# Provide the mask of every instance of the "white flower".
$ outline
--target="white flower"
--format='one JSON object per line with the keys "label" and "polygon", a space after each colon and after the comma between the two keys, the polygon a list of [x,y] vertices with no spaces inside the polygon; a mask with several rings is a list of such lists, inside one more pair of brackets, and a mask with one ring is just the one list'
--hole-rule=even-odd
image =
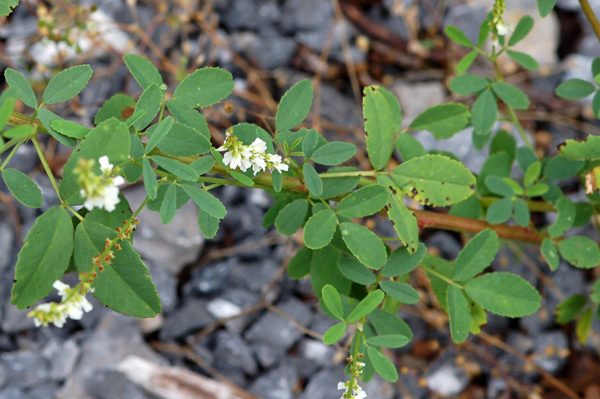
{"label": "white flower", "polygon": [[104,175],[105,174],[109,174],[111,173],[113,169],[113,165],[109,162],[109,160],[108,156],[103,156],[99,158],[100,168]]}
{"label": "white flower", "polygon": [[70,287],[66,284],[59,280],[56,280],[53,284],[53,286],[58,292],[62,299],[63,300],[64,300],[68,297],[68,293],[67,291]]}
{"label": "white flower", "polygon": [[254,153],[260,154],[264,154],[266,152],[267,148],[266,142],[259,138],[256,138],[253,143],[249,146],[249,149]]}
{"label": "white flower", "polygon": [[81,197],[85,198],[84,207],[91,211],[95,208],[105,209],[109,212],[113,211],[119,202],[119,191],[118,186],[125,183],[123,176],[112,176],[115,171],[107,156],[103,156],[99,158],[100,168],[102,172],[101,176],[96,175],[92,169],[94,162],[93,160],[86,160],[82,159],[75,170],[75,172],[78,176],[78,182],[82,188],[80,190]]}
{"label": "white flower", "polygon": [[339,382],[337,388],[339,390],[346,390],[340,399],[364,399],[368,395],[364,391],[358,384],[355,380],[352,388],[350,393],[350,382]]}
{"label": "white flower", "polygon": [[286,171],[290,168],[287,164],[282,162],[282,159],[280,155],[274,154],[266,154],[267,167],[272,170],[276,170],[280,173],[282,173],[282,171]]}
{"label": "white flower", "polygon": [[506,25],[501,21],[500,21],[496,23],[496,27],[497,33],[499,36],[505,36],[509,31],[509,27]]}

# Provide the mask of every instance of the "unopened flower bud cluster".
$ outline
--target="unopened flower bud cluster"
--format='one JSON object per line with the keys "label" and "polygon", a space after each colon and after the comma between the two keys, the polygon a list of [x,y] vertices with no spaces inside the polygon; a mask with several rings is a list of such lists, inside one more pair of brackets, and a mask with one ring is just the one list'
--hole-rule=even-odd
{"label": "unopened flower bud cluster", "polygon": [[85,198],[84,207],[91,211],[92,209],[97,208],[104,209],[109,212],[113,211],[119,202],[119,191],[118,186],[125,183],[123,177],[114,175],[117,171],[109,161],[108,156],[102,156],[99,160],[100,167],[102,175],[98,175],[92,170],[96,160],[80,159],[78,164],[74,171],[77,176],[77,181],[81,188],[80,195]]}
{"label": "unopened flower bud cluster", "polygon": [[93,291],[89,283],[82,282],[77,286],[73,288],[57,279],[53,285],[61,297],[61,303],[47,303],[39,305],[33,310],[28,313],[28,317],[32,317],[37,328],[38,327],[53,324],[57,327],[61,328],[65,323],[67,318],[77,320],[81,319],[84,313],[92,311],[92,304],[86,299],[86,294]]}
{"label": "unopened flower bud cluster", "polygon": [[[359,362],[357,361],[351,371],[352,375],[350,381],[344,382],[339,382],[337,386],[338,390],[345,390],[341,398],[339,399],[363,399],[367,397],[366,393],[358,384],[358,379],[361,373],[362,373],[362,369],[365,365],[365,363]],[[347,361],[352,362],[351,357]]]}
{"label": "unopened flower bud cluster", "polygon": [[250,145],[245,145],[228,131],[223,145],[216,150],[219,151],[226,151],[223,157],[223,163],[233,169],[239,168],[243,173],[250,168],[252,168],[254,175],[268,169],[272,171],[276,170],[280,173],[289,169],[289,166],[283,162],[280,155],[266,153],[267,147],[266,142],[257,137]]}

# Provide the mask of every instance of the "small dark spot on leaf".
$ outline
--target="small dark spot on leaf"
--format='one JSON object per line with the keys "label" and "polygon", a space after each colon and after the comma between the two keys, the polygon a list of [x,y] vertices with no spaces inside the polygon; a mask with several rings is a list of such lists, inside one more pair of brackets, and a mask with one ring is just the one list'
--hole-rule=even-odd
{"label": "small dark spot on leaf", "polygon": [[470,186],[470,189],[474,190],[475,188],[475,184],[474,184]]}
{"label": "small dark spot on leaf", "polygon": [[411,193],[413,197],[417,195],[418,195],[418,190],[417,192],[416,188],[413,188],[411,191]]}
{"label": "small dark spot on leaf", "polygon": [[392,219],[391,221],[392,225],[396,226],[394,225],[396,224]]}
{"label": "small dark spot on leaf", "polygon": [[450,202],[451,200],[451,198],[450,197],[446,197],[446,201]]}

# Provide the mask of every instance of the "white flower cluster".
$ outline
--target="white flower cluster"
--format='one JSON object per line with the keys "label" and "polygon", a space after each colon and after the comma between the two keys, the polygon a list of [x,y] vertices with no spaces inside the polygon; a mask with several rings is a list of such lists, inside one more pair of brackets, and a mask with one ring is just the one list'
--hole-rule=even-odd
{"label": "white flower cluster", "polygon": [[62,299],[60,303],[47,303],[39,305],[27,315],[34,318],[35,327],[46,326],[51,323],[60,328],[65,324],[67,318],[78,320],[82,318],[84,312],[90,312],[93,308],[92,304],[88,301],[84,293],[91,289],[81,288],[73,288],[57,279],[52,286],[58,291]]}
{"label": "white flower cluster", "polygon": [[345,391],[340,399],[363,399],[367,397],[366,393],[358,384],[358,375],[362,374],[362,369],[366,364],[361,362],[356,362],[356,367],[357,369],[351,381],[343,382],[339,382],[337,386],[338,390],[345,390]]}
{"label": "white flower cluster", "polygon": [[118,186],[125,183],[124,177],[118,176],[114,176],[115,171],[107,156],[102,156],[99,160],[102,175],[98,176],[93,172],[92,167],[95,162],[92,160],[85,160],[81,159],[75,172],[78,176],[78,181],[81,187],[80,194],[85,200],[84,207],[91,211],[93,208],[104,208],[107,212],[112,212],[120,201],[119,198],[119,191]]}
{"label": "white flower cluster", "polygon": [[267,147],[265,141],[257,137],[253,143],[247,146],[245,145],[229,132],[227,132],[225,141],[223,145],[216,150],[219,151],[226,151],[223,157],[223,163],[233,169],[239,168],[243,173],[251,167],[255,175],[267,169],[272,171],[276,170],[280,173],[289,169],[289,166],[283,162],[280,155],[266,153]]}

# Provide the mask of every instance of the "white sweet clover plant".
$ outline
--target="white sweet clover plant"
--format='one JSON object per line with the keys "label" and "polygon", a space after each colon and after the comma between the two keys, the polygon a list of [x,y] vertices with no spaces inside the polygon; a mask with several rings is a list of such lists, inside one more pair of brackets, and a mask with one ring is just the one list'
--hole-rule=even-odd
{"label": "white sweet clover plant", "polygon": [[[532,56],[511,49],[533,29],[533,18],[525,15],[512,30],[503,22],[504,2],[499,0],[481,26],[477,44],[455,27],[446,27],[448,38],[470,50],[460,61],[449,87],[454,94],[476,97],[471,108],[454,101],[429,108],[403,129],[399,101],[382,86],[365,87],[363,102],[366,148],[339,141],[328,142],[318,131],[300,126],[311,111],[313,87],[309,79],[298,82],[281,98],[270,133],[257,125],[242,123],[227,129],[222,146],[214,149],[204,116],[197,110],[219,103],[230,95],[234,87],[231,73],[219,68],[200,68],[183,79],[168,99],[160,72],[145,58],[132,54],[125,55],[125,64],[144,91],[138,99],[120,96],[109,99],[97,112],[92,130],[47,111],[46,106],[70,100],[81,92],[93,75],[88,64],[65,69],[50,80],[39,101],[25,76],[9,68],[4,74],[9,87],[0,94],[0,126],[4,127],[0,153],[7,153],[0,166],[3,180],[16,199],[28,207],[39,208],[44,201],[39,187],[24,173],[7,167],[19,146],[31,141],[61,202],[43,213],[30,230],[17,260],[11,302],[20,309],[35,306],[56,288],[62,300],[38,304],[29,314],[37,326],[62,326],[68,318],[79,319],[91,310],[88,293],[113,310],[137,317],[154,317],[162,308],[148,270],[131,244],[139,212],[145,207],[158,212],[164,225],[172,220],[183,199],[193,200],[199,207],[198,224],[205,237],[213,238],[227,210],[209,190],[226,184],[269,190],[275,201],[262,222],[289,237],[301,231],[304,243],[290,262],[288,272],[293,279],[310,278],[322,310],[338,322],[323,335],[325,344],[339,344],[350,353],[346,380],[338,384],[344,399],[362,399],[368,395],[358,384],[379,373],[385,380],[396,381],[399,373],[384,348],[400,348],[412,340],[411,328],[396,314],[401,305],[425,300],[410,284],[410,272],[419,267],[428,275],[438,305],[448,314],[451,337],[457,344],[480,332],[489,312],[508,317],[523,317],[540,309],[540,296],[536,288],[516,274],[488,271],[502,239],[536,243],[551,270],[557,269],[561,257],[576,268],[594,268],[600,264],[599,244],[584,236],[564,235],[573,227],[585,226],[599,209],[600,139],[591,135],[585,142],[567,140],[554,157],[540,159],[526,136],[515,110],[527,109],[531,102],[519,87],[503,82],[497,58],[506,55],[527,71],[538,68]],[[477,178],[450,152],[428,152],[408,131],[427,130],[440,140],[449,138],[469,125],[473,126],[473,145],[480,150],[491,140],[490,155]],[[585,343],[600,300],[600,283],[596,283],[590,295],[570,297],[558,307],[557,321],[564,324],[578,318],[576,332],[580,341]],[[418,236],[425,227],[454,230],[474,235],[454,261],[430,255]],[[45,134],[74,149],[65,166],[60,182],[55,179],[45,157],[38,137]],[[571,79],[557,87],[557,95],[572,100],[594,94],[593,111],[600,117],[600,93],[595,83]],[[119,191],[119,186],[142,179],[148,198],[134,211]],[[576,203],[564,195],[557,182],[576,175],[586,187],[587,201]],[[504,102],[503,115],[521,134],[526,145],[517,149],[514,138],[504,131],[491,132],[499,116],[498,101]],[[382,237],[362,223],[367,217],[390,218],[398,237]],[[488,78],[466,73],[476,58],[492,63],[497,74]],[[531,224],[530,212],[558,212],[555,224],[539,228]],[[364,171],[350,166],[357,151],[366,152],[372,168]],[[77,272],[81,281],[72,288],[61,282],[64,273]],[[31,116],[13,112],[17,99],[33,110]],[[434,209],[426,212],[406,206],[406,197]],[[540,13],[547,16],[556,2],[539,0]],[[522,180],[508,177],[515,161],[524,174]],[[392,168],[390,160],[396,148],[404,162]],[[596,80],[600,82],[600,58],[591,67]],[[129,118],[122,117],[127,107],[136,107]],[[0,2],[0,12],[8,13],[5,2]],[[434,210],[450,206],[449,214]],[[329,169],[319,174],[314,165]]]}

